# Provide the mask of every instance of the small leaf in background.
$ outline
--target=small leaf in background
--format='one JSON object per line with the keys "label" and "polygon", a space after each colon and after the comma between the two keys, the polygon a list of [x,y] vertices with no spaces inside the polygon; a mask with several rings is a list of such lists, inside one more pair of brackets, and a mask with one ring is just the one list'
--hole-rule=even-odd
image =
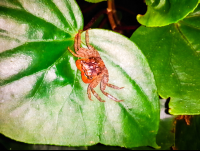
{"label": "small leaf in background", "polygon": [[199,130],[200,120],[200,116],[198,115],[194,115],[190,120],[190,125],[187,125],[187,124],[184,119],[182,120],[177,120],[176,122],[176,126],[175,145],[175,149],[182,150],[199,150],[200,148],[200,140],[199,136],[200,134]]}
{"label": "small leaf in background", "polygon": [[[96,89],[97,93],[107,101],[104,103],[100,102],[92,96],[93,101],[89,100],[87,94],[87,85],[82,82],[80,73],[77,69],[75,63],[76,58],[72,56],[67,47],[73,48],[75,34],[83,27],[83,20],[82,15],[75,1],[71,0],[35,1],[20,0],[18,1],[2,1],[0,8],[0,36],[1,40],[0,57],[0,114],[0,132],[4,135],[18,141],[35,144],[44,144],[74,146],[88,146],[100,143],[108,145],[127,147],[144,146],[148,145],[157,148],[156,137],[159,125],[159,102],[154,78],[146,59],[142,53],[133,42],[119,34],[110,31],[102,30],[89,30],[90,42],[100,53],[110,74],[110,78],[109,83],[125,88],[121,90],[106,89],[107,92],[125,101],[120,103],[109,99],[102,94],[98,86]],[[84,32],[82,41],[84,44]]]}
{"label": "small leaf in background", "polygon": [[199,41],[200,29],[200,21],[200,6],[198,6],[196,10],[184,19],[175,24],[170,25],[163,27],[152,28],[146,27],[141,27],[132,35],[131,40],[135,42],[143,52],[147,59],[154,74],[159,94],[164,98],[171,98],[169,103],[170,113],[176,115],[191,115],[200,113],[199,93],[200,87],[200,67],[199,69],[200,63],[199,57],[200,47]]}
{"label": "small leaf in background", "polygon": [[137,18],[138,22],[141,24],[149,27],[162,26],[168,25],[172,23],[176,23],[180,20],[181,20],[185,17],[196,8],[198,4],[198,0],[156,0],[147,0],[145,1],[148,6],[147,11],[145,15],[138,15]]}

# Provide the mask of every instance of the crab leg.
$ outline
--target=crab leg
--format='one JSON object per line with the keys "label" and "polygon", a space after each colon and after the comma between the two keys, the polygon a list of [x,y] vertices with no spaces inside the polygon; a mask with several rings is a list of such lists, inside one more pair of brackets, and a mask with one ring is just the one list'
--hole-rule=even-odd
{"label": "crab leg", "polygon": [[[106,70],[104,75],[101,81],[100,88],[103,94],[107,96],[109,98],[117,102],[120,102],[124,100],[119,100],[114,97],[108,93],[104,91],[106,87],[106,86],[108,83],[107,84],[108,80],[108,77],[107,70]],[[111,85],[114,86],[116,89],[116,87],[119,88],[117,86]],[[110,87],[110,84],[109,85]]]}
{"label": "crab leg", "polygon": [[119,100],[114,97],[108,93],[103,90],[101,90],[103,94],[107,96],[109,98],[117,102],[120,102],[124,100]]}
{"label": "crab leg", "polygon": [[78,49],[77,44],[77,38],[78,34],[75,35],[75,36],[74,49],[77,54]]}
{"label": "crab leg", "polygon": [[85,37],[86,44],[89,50],[90,49],[95,49],[90,45],[89,44],[89,35],[88,30],[86,30]]}
{"label": "crab leg", "polygon": [[94,88],[98,85],[99,81],[101,81],[103,74],[100,74],[97,78],[92,81],[88,86],[88,90],[87,93],[88,91],[88,96],[91,101],[91,97],[89,89],[90,90],[91,90],[94,96],[101,102],[106,102],[100,98],[100,97],[93,88]]}
{"label": "crab leg", "polygon": [[88,30],[86,30],[85,37],[87,47],[89,48],[89,35]]}
{"label": "crab leg", "polygon": [[101,102],[105,102],[106,101],[102,100],[93,88],[90,88],[94,96]]}
{"label": "crab leg", "polygon": [[[103,82],[102,86],[101,86],[104,91],[106,87],[107,84],[107,86],[112,88],[115,89],[121,89],[125,87],[119,87],[108,83],[109,79],[108,70],[106,69],[104,69],[104,78],[102,78],[102,82]],[[104,85],[104,83],[105,83],[105,84]]]}
{"label": "crab leg", "polygon": [[112,88],[115,89],[123,89],[125,87],[120,87],[107,83],[107,86]]}
{"label": "crab leg", "polygon": [[79,30],[77,36],[77,48],[80,49],[81,41],[81,32],[83,31]]}
{"label": "crab leg", "polygon": [[73,55],[77,57],[81,57],[82,56],[75,54],[68,46],[68,49],[72,54]]}
{"label": "crab leg", "polygon": [[90,93],[91,90],[89,85],[87,89],[88,98],[92,101],[93,101],[91,98],[91,91]]}

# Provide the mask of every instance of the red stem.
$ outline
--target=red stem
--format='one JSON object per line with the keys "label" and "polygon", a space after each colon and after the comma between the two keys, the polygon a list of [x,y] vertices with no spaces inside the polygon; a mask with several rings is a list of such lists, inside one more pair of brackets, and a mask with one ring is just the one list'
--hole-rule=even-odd
{"label": "red stem", "polygon": [[103,10],[101,11],[94,16],[89,23],[85,26],[83,30],[86,30],[91,27],[94,23],[102,14],[106,14],[107,12],[107,10]]}

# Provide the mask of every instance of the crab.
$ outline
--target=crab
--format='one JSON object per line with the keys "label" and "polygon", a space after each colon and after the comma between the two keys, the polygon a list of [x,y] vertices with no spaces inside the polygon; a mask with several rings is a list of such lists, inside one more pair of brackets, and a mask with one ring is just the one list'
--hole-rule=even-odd
{"label": "crab", "polygon": [[88,97],[92,102],[91,95],[91,91],[95,97],[101,102],[105,102],[105,101],[101,99],[101,98],[96,92],[94,89],[100,82],[100,89],[103,94],[109,98],[117,102],[123,101],[124,100],[119,100],[111,95],[109,93],[105,92],[106,86],[116,89],[121,89],[124,87],[119,87],[108,83],[109,79],[109,74],[107,69],[97,50],[89,44],[89,35],[88,30],[86,30],[85,37],[87,48],[80,47],[81,41],[81,30],[79,30],[78,35],[77,33],[75,37],[74,48],[76,53],[74,53],[68,46],[68,49],[71,53],[73,56],[81,58],[76,61],[76,65],[77,67],[81,72],[82,81],[85,83],[89,84],[87,90]]}

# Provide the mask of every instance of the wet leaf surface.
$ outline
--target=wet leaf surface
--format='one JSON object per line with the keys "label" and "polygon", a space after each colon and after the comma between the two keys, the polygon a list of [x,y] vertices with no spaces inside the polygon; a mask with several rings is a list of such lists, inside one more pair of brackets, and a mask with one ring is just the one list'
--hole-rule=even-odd
{"label": "wet leaf surface", "polygon": [[[99,52],[108,69],[110,77],[109,83],[119,86],[124,86],[123,90],[114,90],[108,87],[106,91],[116,97],[125,101],[123,102],[115,102],[103,96],[98,86],[95,90],[106,102],[104,103],[100,102],[92,96],[93,101],[89,100],[87,94],[87,85],[82,82],[80,73],[75,66],[75,62],[76,58],[72,56],[67,47],[73,48],[75,34],[83,27],[83,20],[82,15],[77,5],[74,0],[60,1],[31,1],[22,0],[18,1],[1,1],[0,18],[1,19],[0,30],[1,45],[0,52],[0,102],[0,132],[4,135],[18,141],[35,144],[44,144],[74,146],[87,146],[99,143],[108,145],[130,147],[147,145],[157,147],[155,139],[159,124],[159,102],[156,88],[154,78],[146,59],[134,43],[119,34],[105,30],[89,30],[90,42]],[[84,47],[84,32],[82,39]]]}

